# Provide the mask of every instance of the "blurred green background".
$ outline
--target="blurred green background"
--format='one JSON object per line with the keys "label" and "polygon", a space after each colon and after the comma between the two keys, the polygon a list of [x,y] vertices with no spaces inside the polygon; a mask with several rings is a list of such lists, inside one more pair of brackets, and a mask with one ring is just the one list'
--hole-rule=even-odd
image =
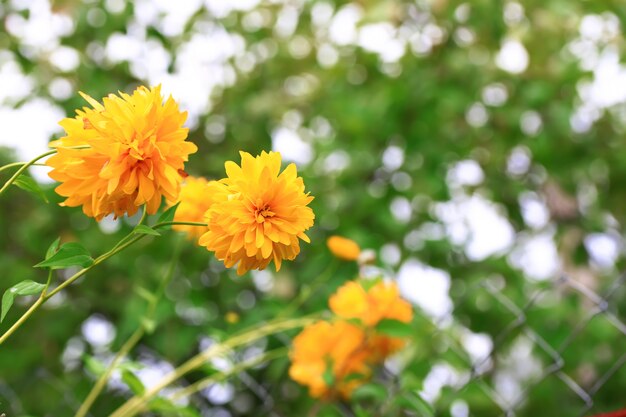
{"label": "blurred green background", "polygon": [[[391,1],[217,0],[149,1],[1,0],[0,7],[0,163],[24,160],[45,152],[47,141],[62,134],[56,122],[84,105],[79,89],[96,98],[142,85],[162,84],[189,112],[190,139],[200,147],[185,169],[191,174],[221,179],[225,160],[239,160],[238,151],[278,150],[286,161],[295,161],[311,195],[317,219],[300,256],[276,274],[273,269],[240,277],[224,269],[208,252],[172,232],[144,241],[102,265],[48,303],[0,348],[0,411],[9,416],[72,416],[94,382],[94,363],[106,363],[138,325],[146,307],[136,288],[155,289],[181,247],[174,276],[157,311],[157,329],[132,352],[133,371],[146,386],[214,341],[274,317],[330,264],[337,268],[328,284],[295,313],[301,315],[325,309],[329,293],[360,272],[354,264],[333,262],[324,242],[329,235],[342,234],[377,252],[377,267],[362,268],[362,276],[385,275],[398,281],[403,293],[417,307],[412,346],[386,364],[377,379],[387,393],[340,405],[321,405],[287,377],[288,359],[279,359],[194,395],[176,411],[153,411],[154,415],[249,416],[358,415],[517,416],[574,416],[605,412],[626,406],[625,292],[622,283],[626,186],[626,150],[622,139],[626,124],[626,68],[622,64],[626,9],[620,1]],[[0,291],[26,278],[45,283],[45,272],[33,269],[54,239],[82,242],[93,255],[102,254],[133,228],[137,218],[93,222],[76,209],[61,208],[43,168],[34,167],[31,174],[42,183],[49,204],[15,187],[0,197]],[[293,332],[263,341],[185,378],[188,384],[257,352],[289,344]],[[117,373],[90,415],[108,415],[131,395]],[[0,327],[4,332],[34,300],[20,297]],[[240,315],[237,324],[224,320],[229,311]],[[71,275],[63,270],[54,276],[56,284]]]}

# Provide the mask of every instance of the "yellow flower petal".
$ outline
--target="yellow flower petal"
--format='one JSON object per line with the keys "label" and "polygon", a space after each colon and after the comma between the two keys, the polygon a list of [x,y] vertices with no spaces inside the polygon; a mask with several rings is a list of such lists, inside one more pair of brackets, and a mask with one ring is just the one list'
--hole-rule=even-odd
{"label": "yellow flower petal", "polygon": [[265,269],[273,260],[278,271],[284,259],[293,260],[300,251],[299,238],[308,242],[308,237],[303,233],[313,225],[315,216],[311,208],[307,207],[313,198],[304,192],[304,186],[301,178],[297,177],[295,165],[291,164],[281,175],[280,170],[281,155],[274,152],[264,153],[255,157],[245,152],[241,152],[241,166],[229,160],[225,163],[226,177],[219,182],[223,188],[223,192],[217,195],[215,202],[205,214],[209,229],[200,237],[199,244],[214,252],[217,258],[223,261],[228,268],[237,264],[237,273],[241,275],[250,269]]}
{"label": "yellow flower petal", "polygon": [[330,236],[327,241],[327,245],[331,252],[338,258],[350,261],[357,260],[361,252],[361,250],[358,244],[352,240],[339,236]]}
{"label": "yellow flower petal", "polygon": [[[67,135],[49,144],[57,149],[57,154],[47,160],[47,165],[53,168],[49,175],[53,179],[63,183],[55,190],[61,195],[68,198],[61,204],[67,206],[81,206],[85,214],[100,220],[105,216],[112,213],[116,216],[135,214],[140,205],[147,204],[148,213],[153,214],[158,210],[163,196],[172,199],[177,199],[182,179],[178,172],[184,169],[184,163],[198,148],[185,140],[189,129],[182,127],[186,119],[186,112],[180,112],[176,103],[171,97],[164,103],[159,86],[151,89],[139,87],[132,94],[108,95],[101,104],[84,93],[79,93],[93,107],[76,110],[77,117],[63,119],[60,123]],[[86,144],[88,149],[68,149]]]}

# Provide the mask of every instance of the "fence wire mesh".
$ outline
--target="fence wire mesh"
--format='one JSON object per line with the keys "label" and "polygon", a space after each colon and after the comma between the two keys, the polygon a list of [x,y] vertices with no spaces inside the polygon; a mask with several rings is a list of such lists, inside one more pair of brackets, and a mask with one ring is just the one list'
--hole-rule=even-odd
{"label": "fence wire mesh", "polygon": [[[625,372],[626,352],[623,348],[626,343],[626,324],[619,318],[616,307],[619,302],[617,295],[624,286],[626,274],[620,274],[604,292],[597,292],[568,275],[562,274],[548,285],[534,291],[521,306],[506,294],[504,285],[496,285],[490,280],[486,280],[474,286],[463,299],[457,301],[457,305],[464,303],[471,295],[486,294],[510,315],[505,325],[495,332],[492,346],[487,355],[469,362],[467,352],[457,343],[450,343],[449,347],[465,364],[469,370],[469,376],[454,387],[457,398],[463,398],[463,393],[477,388],[504,417],[541,415],[525,409],[525,405],[529,403],[547,381],[558,381],[561,388],[556,390],[559,398],[571,398],[564,406],[563,416],[572,415],[581,417],[608,412],[608,410],[596,410],[594,398],[620,371]],[[524,386],[513,395],[503,396],[506,388],[493,386],[491,377],[498,372],[503,347],[515,337],[524,337],[533,344],[529,353],[544,356],[540,370],[525,382]],[[539,316],[548,313],[539,305],[547,298],[556,296],[557,302],[564,302],[561,298],[572,293],[579,295],[584,306],[583,316],[572,327],[567,323],[556,323],[564,330],[561,342],[557,344],[548,342],[546,335],[536,331],[528,316],[540,309]],[[579,341],[593,320],[603,320],[615,331],[607,336],[605,342],[614,348],[606,355],[604,369],[588,368],[589,358],[581,357],[571,363],[565,357],[565,352]],[[435,405],[433,415],[449,415],[449,411]],[[481,416],[472,412],[470,403],[466,411],[461,411],[458,415]],[[524,367],[530,365],[522,360],[516,366]],[[622,399],[626,407],[626,391],[622,390]],[[599,353],[590,350],[590,357]],[[437,324],[439,328],[443,324],[441,320]],[[500,381],[501,386],[507,382]]]}

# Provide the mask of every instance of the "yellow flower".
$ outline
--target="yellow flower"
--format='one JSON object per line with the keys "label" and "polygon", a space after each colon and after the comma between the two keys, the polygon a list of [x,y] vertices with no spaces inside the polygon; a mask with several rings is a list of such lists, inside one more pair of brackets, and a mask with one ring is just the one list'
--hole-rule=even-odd
{"label": "yellow flower", "polygon": [[[358,327],[345,321],[330,322],[320,321],[304,328],[302,332],[294,339],[289,374],[294,381],[309,387],[309,392],[312,397],[330,399],[338,395],[348,398],[354,389],[365,382],[371,374],[371,370],[366,363],[368,352],[365,348],[365,333]],[[332,385],[328,386],[328,379],[325,374],[329,376],[332,381]]]}
{"label": "yellow flower", "polygon": [[230,311],[226,313],[225,317],[225,321],[230,324],[235,324],[239,322],[240,318],[239,314],[233,311]]}
{"label": "yellow flower", "polygon": [[281,158],[279,153],[271,152],[254,157],[247,152],[240,152],[242,161],[240,166],[229,160],[225,165],[227,177],[220,181],[222,188],[217,201],[207,212],[205,217],[209,230],[199,239],[199,244],[214,252],[218,259],[224,261],[227,268],[238,264],[237,273],[241,275],[250,269],[264,269],[273,260],[278,271],[283,259],[293,260],[300,251],[299,238],[309,243],[309,239],[305,233],[314,223],[314,212],[307,206],[314,198],[304,191],[304,184],[302,178],[297,176],[296,164],[289,164],[281,174]]}
{"label": "yellow flower", "polygon": [[337,315],[343,318],[350,319],[356,318],[360,320],[365,326],[374,327],[383,319],[392,319],[407,323],[411,321],[413,314],[411,305],[400,297],[399,291],[396,284],[392,282],[380,282],[376,284],[367,291],[358,283],[354,281],[350,281],[342,286],[337,291],[329,300],[329,304],[332,311]]}
{"label": "yellow flower", "polygon": [[406,323],[412,321],[413,313],[411,305],[400,297],[397,285],[391,282],[381,282],[376,284],[367,291],[357,282],[352,281],[345,284],[330,298],[329,303],[331,310],[340,317],[346,319],[359,319],[368,331],[367,348],[369,353],[368,360],[373,363],[381,362],[388,356],[403,347],[405,343],[404,339],[378,334],[375,330],[375,326],[383,319],[395,320]]}
{"label": "yellow flower", "polygon": [[[146,204],[148,213],[153,215],[159,208],[163,195],[169,200],[177,200],[182,178],[179,172],[184,169],[184,162],[198,149],[193,143],[186,141],[188,129],[182,127],[188,113],[179,111],[178,106],[171,96],[164,102],[158,85],[151,89],[144,87],[137,88],[132,95],[122,93],[118,96],[112,94],[103,99],[102,104],[82,93],[83,98],[93,107],[76,111],[76,117],[63,119],[60,123],[67,135],[51,143],[50,146],[57,149],[57,154],[48,159],[47,164],[54,169],[49,174],[52,179],[63,183],[56,188],[57,193],[67,198],[61,205],[73,207],[81,206],[85,214],[98,220],[111,213],[116,216],[131,215],[137,212],[139,206]],[[80,145],[87,149],[69,149]]]}
{"label": "yellow flower", "polygon": [[[201,223],[205,221],[204,216],[206,212],[216,200],[222,187],[216,181],[209,181],[201,177],[187,176],[183,182],[178,200],[167,203],[171,206],[179,202],[175,215],[174,221],[179,222],[196,222]],[[173,225],[174,230],[186,232],[190,239],[197,239],[209,229],[205,227],[182,225]]]}
{"label": "yellow flower", "polygon": [[357,260],[361,252],[361,250],[358,244],[352,240],[339,236],[330,236],[327,241],[327,245],[331,252],[338,258],[350,261]]}

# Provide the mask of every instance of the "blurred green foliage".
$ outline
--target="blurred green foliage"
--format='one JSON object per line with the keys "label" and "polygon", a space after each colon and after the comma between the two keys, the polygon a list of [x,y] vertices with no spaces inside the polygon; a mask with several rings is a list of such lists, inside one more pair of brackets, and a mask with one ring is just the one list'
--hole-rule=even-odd
{"label": "blurred green foliage", "polygon": [[[189,136],[201,149],[188,163],[187,172],[212,178],[222,178],[224,160],[237,160],[240,148],[254,154],[271,148],[274,130],[288,124],[311,147],[312,161],[298,168],[315,200],[316,225],[297,260],[270,274],[272,288],[264,292],[249,275],[238,277],[201,248],[170,231],[145,240],[94,269],[37,313],[0,349],[0,411],[12,416],[72,416],[95,382],[84,356],[107,360],[139,325],[147,304],[137,289],[155,290],[170,264],[177,244],[182,247],[173,279],[156,311],[156,331],[144,337],[131,356],[134,361],[159,360],[177,365],[197,353],[206,337],[217,339],[274,318],[331,263],[337,268],[329,283],[297,311],[297,316],[325,309],[328,296],[343,282],[359,274],[355,264],[334,264],[324,242],[329,235],[339,233],[377,251],[379,265],[392,276],[410,258],[450,273],[454,325],[438,327],[418,306],[412,343],[397,359],[404,366],[398,376],[386,371],[377,377],[379,382],[349,404],[320,404],[287,377],[288,359],[283,357],[230,380],[235,394],[227,404],[212,404],[204,395],[193,395],[185,410],[155,411],[153,415],[253,416],[352,415],[463,416],[463,403],[475,417],[500,416],[512,403],[518,416],[565,416],[607,411],[625,406],[626,368],[613,366],[624,361],[626,337],[615,321],[625,320],[625,292],[616,278],[624,263],[620,253],[614,265],[601,269],[591,261],[583,239],[591,233],[612,233],[621,238],[626,194],[626,148],[622,145],[625,122],[623,103],[605,108],[587,130],[575,131],[572,119],[583,103],[579,89],[594,76],[571,51],[584,15],[608,15],[623,27],[626,10],[619,1],[530,0],[523,3],[443,0],[421,1],[355,0],[362,17],[358,27],[385,22],[412,41],[430,34],[431,46],[420,49],[407,41],[402,58],[386,63],[380,55],[353,44],[331,46],[326,30],[312,23],[321,3],[335,13],[349,6],[342,1],[272,1],[217,17],[206,7],[198,7],[179,34],[170,35],[158,25],[149,23],[137,37],[142,44],[158,43],[172,58],[165,72],[175,72],[175,60],[183,45],[212,25],[241,37],[247,50],[268,50],[269,57],[246,70],[240,55],[225,62],[237,74],[235,83],[211,89],[211,108],[201,113]],[[102,56],[113,33],[136,34],[138,16],[151,2],[54,1],[52,11],[70,16],[75,30],[59,42],[78,51],[81,64],[67,73],[51,65],[45,53],[33,53],[16,33],[0,33],[0,50],[9,51],[35,83],[30,96],[43,97],[63,107],[67,116],[84,104],[78,94],[58,98],[46,87],[59,76],[95,98],[147,82],[127,61],[116,63]],[[45,272],[33,269],[55,239],[81,242],[95,257],[112,247],[139,219],[121,219],[119,229],[109,234],[78,210],[60,207],[53,185],[43,185],[48,204],[16,187],[0,197],[0,267],[3,291],[25,278],[45,283]],[[479,260],[468,256],[465,246],[444,233],[415,241],[409,237],[434,225],[446,230],[436,206],[462,196],[480,196],[494,203],[516,232],[514,246]],[[459,326],[490,336],[497,348],[485,371],[464,386],[445,386],[430,405],[419,396],[433,366],[447,364],[464,378],[472,374],[472,362],[460,339]],[[561,270],[547,281],[531,280],[508,256],[526,238],[546,232],[556,244]],[[519,73],[506,72],[495,63],[505,40],[518,39],[529,53],[529,66]],[[93,346],[85,341],[80,326],[95,314],[115,325],[115,338],[110,346]],[[519,201],[530,192],[548,208],[551,219],[538,230],[528,225]],[[485,177],[472,185],[450,185],[449,172],[458,161],[475,160]],[[103,394],[92,409],[92,416],[108,415],[129,397],[121,382]],[[611,290],[608,317],[591,298],[557,281],[562,274],[602,295]],[[45,2],[22,8],[17,1],[0,3],[0,16],[6,25],[17,16],[29,20]],[[297,26],[284,36],[275,27],[288,6],[296,9]],[[33,300],[19,297],[0,328],[4,332]],[[497,400],[511,383],[506,375],[519,375],[513,383],[521,401]],[[624,40],[620,32],[596,49],[611,48],[623,55]],[[488,85],[506,93],[498,105],[484,103]],[[283,347],[296,332],[266,340],[262,349]],[[511,172],[512,155],[528,155],[529,168]],[[381,161],[391,146],[401,151],[392,170]],[[400,201],[411,207],[409,218],[395,217],[391,208]],[[399,248],[400,260],[387,260],[380,250],[386,244]],[[572,388],[571,381],[593,394],[593,403],[586,403]],[[189,384],[215,371],[209,367],[185,377]],[[331,65],[322,58],[324,48],[333,48],[337,61]],[[1,163],[14,162],[18,157],[6,148],[0,154]],[[539,129],[523,128],[528,115],[540,119]],[[325,168],[338,157],[348,163],[341,169]],[[255,13],[266,23],[256,26],[244,23]],[[225,320],[227,312],[236,312],[241,319],[234,324]],[[61,270],[53,277],[57,283],[70,276]],[[511,310],[501,298],[511,301],[523,314]],[[105,17],[94,26],[94,9]],[[550,349],[532,341],[538,334]],[[609,380],[594,387],[612,369]],[[473,107],[479,120],[471,122]]]}

